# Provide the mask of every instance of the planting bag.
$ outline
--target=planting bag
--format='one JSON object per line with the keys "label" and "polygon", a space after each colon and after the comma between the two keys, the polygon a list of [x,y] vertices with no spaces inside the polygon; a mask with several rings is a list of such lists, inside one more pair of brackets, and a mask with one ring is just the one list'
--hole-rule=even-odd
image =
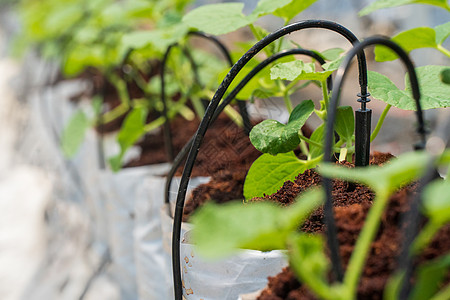
{"label": "planting bag", "polygon": [[257,299],[260,295],[262,292],[262,290],[258,290],[258,291],[246,294],[243,294],[239,296],[238,300],[257,300]]}
{"label": "planting bag", "polygon": [[198,256],[194,246],[190,242],[190,231],[186,232],[182,241],[180,251],[182,268],[183,284],[183,291],[184,297],[188,300],[233,300],[238,299],[239,295],[256,291],[262,289],[267,285],[268,281],[267,277],[277,275],[287,264],[287,259],[282,251],[274,251],[264,252],[253,250],[242,250],[237,254],[219,261],[212,261],[206,260]]}
{"label": "planting bag", "polygon": [[[139,300],[148,300],[173,299],[173,287],[171,257],[171,246],[173,222],[173,217],[169,215],[169,206],[164,203],[164,189],[166,181],[165,177],[152,176],[147,178],[139,190],[135,205],[135,225],[134,234],[136,273]],[[210,179],[202,176],[198,178],[193,178],[189,186],[189,190]],[[179,178],[174,178],[171,190],[172,199],[175,198],[179,183]],[[183,223],[183,233],[189,226],[189,224]]]}
{"label": "planting bag", "polygon": [[[135,259],[134,256],[134,241],[133,232],[135,228],[135,204],[148,200],[148,196],[138,193],[142,186],[148,184],[147,179],[165,173],[169,167],[168,163],[163,165],[148,166],[124,169],[116,173],[106,170],[99,172],[100,184],[106,209],[108,242],[111,259],[111,263],[109,271],[112,277],[119,286],[121,291],[121,299],[128,299],[133,300],[138,299],[137,292]],[[153,187],[148,187],[150,191],[154,190]],[[144,199],[137,199],[140,197],[144,197]]]}

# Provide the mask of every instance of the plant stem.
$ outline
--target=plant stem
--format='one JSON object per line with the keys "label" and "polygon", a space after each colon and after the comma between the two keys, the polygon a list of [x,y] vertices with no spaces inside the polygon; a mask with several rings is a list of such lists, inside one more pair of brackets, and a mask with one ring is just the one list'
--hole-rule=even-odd
{"label": "plant stem", "polygon": [[238,127],[243,128],[244,126],[242,116],[232,107],[228,105],[226,107],[225,105],[224,111],[227,115]]}
{"label": "plant stem", "polygon": [[139,72],[134,69],[133,69],[130,74],[132,78],[136,84],[145,94],[148,93],[147,89],[147,83],[143,77]]}
{"label": "plant stem", "polygon": [[205,112],[205,110],[202,102],[201,99],[194,96],[190,98],[192,104],[195,111],[195,112],[200,119],[204,116]]}
{"label": "plant stem", "polygon": [[437,222],[433,222],[431,219],[424,227],[416,238],[411,248],[412,253],[410,254],[414,254],[418,253],[429,244],[437,232],[441,227],[442,224],[441,224]]}
{"label": "plant stem", "polygon": [[[287,91],[289,90],[285,89],[283,91],[283,98],[287,109],[289,114],[291,114],[293,110],[293,106],[288,93]],[[281,84],[284,88],[284,84],[281,83]]]}
{"label": "plant stem", "polygon": [[329,100],[329,96],[327,88],[327,84],[326,80],[320,81],[322,90],[323,95],[323,99],[325,103],[325,107],[327,111],[328,110]]}
{"label": "plant stem", "polygon": [[450,58],[450,51],[445,48],[440,44],[438,46],[437,44],[437,49],[442,53],[448,57]]}
{"label": "plant stem", "polygon": [[[258,32],[256,28],[253,24],[249,24],[249,27],[251,31],[254,36],[258,41],[264,38],[264,36],[261,36]],[[267,56],[271,56],[273,53],[268,49],[271,47],[264,47],[263,51],[265,52]]]}
{"label": "plant stem", "polygon": [[[312,140],[304,136],[299,134],[299,138],[304,141],[313,146],[320,147],[318,148],[322,148],[324,147],[323,144]],[[333,147],[333,149],[335,152],[339,152],[340,150],[340,148],[338,147]]]}
{"label": "plant stem", "polygon": [[393,105],[387,104],[380,117],[374,130],[371,135],[370,140],[371,142],[375,139],[379,132],[389,111],[392,106]]}
{"label": "plant stem", "polygon": [[[283,82],[279,81],[278,80],[279,87],[283,94],[283,98],[289,114],[291,114],[293,110],[293,106],[291,100],[290,101],[289,90],[291,89],[286,88],[286,87]],[[311,156],[308,148],[305,141],[304,140],[300,138],[300,145],[299,145],[302,152],[304,154],[308,157],[308,160],[311,159]],[[299,129],[299,137],[304,135],[301,129]]]}
{"label": "plant stem", "polygon": [[389,194],[386,190],[380,189],[376,191],[376,197],[370,210],[366,218],[364,226],[358,238],[352,255],[350,259],[344,279],[344,284],[349,294],[347,296],[349,300],[355,299],[358,284],[367,256],[369,255],[371,243],[377,233],[381,219],[382,214],[388,202]]}
{"label": "plant stem", "polygon": [[189,121],[193,121],[191,120],[195,119],[195,114],[190,108],[186,106],[182,106],[178,111],[179,114],[184,118]]}
{"label": "plant stem", "polygon": [[127,104],[129,107],[130,103],[130,99],[125,81],[118,76],[114,73],[113,72],[108,74],[108,79],[114,86],[117,90],[119,98],[122,104]]}
{"label": "plant stem", "polygon": [[100,117],[101,119],[101,124],[106,124],[122,116],[127,113],[129,109],[129,105],[126,103],[121,103],[120,105],[109,111],[103,114],[104,115]]}
{"label": "plant stem", "polygon": [[342,148],[340,149],[339,162],[341,162],[347,159],[347,156],[348,152],[347,148]]}
{"label": "plant stem", "polygon": [[144,130],[146,132],[150,132],[155,129],[163,125],[165,121],[165,117],[161,116],[156,119],[148,124],[145,125]]}
{"label": "plant stem", "polygon": [[[308,157],[308,160],[311,159],[311,155],[305,141],[304,140],[300,138],[300,145],[299,145],[302,152],[304,154]],[[303,133],[301,129],[299,129],[298,136],[303,136]]]}

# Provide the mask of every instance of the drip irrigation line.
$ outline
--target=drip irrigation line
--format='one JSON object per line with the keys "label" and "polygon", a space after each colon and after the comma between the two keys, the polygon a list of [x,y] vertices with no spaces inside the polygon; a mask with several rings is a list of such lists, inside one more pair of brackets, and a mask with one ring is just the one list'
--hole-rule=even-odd
{"label": "drip irrigation line", "polygon": [[[186,161],[178,192],[175,210],[172,243],[172,262],[175,298],[177,300],[182,300],[181,264],[180,259],[181,225],[185,199],[190,177],[194,163],[206,132],[219,103],[231,83],[243,67],[259,52],[274,41],[290,33],[304,29],[313,28],[320,28],[330,30],[339,33],[353,44],[357,44],[359,41],[353,33],[338,23],[322,20],[307,20],[288,25],[268,35],[253,46],[235,63],[220,85],[212,99],[207,109],[194,138]],[[362,98],[367,92],[367,70],[365,57],[363,52],[358,53],[359,71],[359,80]],[[335,261],[333,261],[333,271],[338,279],[342,277],[342,271],[336,267],[340,265]]]}
{"label": "drip irrigation line", "polygon": [[[291,55],[307,55],[317,60],[322,66],[325,62],[322,57],[317,54],[316,52],[304,49],[297,48],[280,52],[264,60],[251,70],[221,103],[216,110],[212,118],[211,124],[213,124],[220,114],[231,102],[241,90],[245,87],[247,83],[263,69],[278,59]],[[169,203],[170,189],[174,175],[186,157],[193,143],[194,137],[192,137],[175,158],[168,173],[165,188],[165,203]],[[327,79],[327,83],[328,91],[331,92],[332,78],[330,75]],[[168,214],[172,215],[171,210]]]}
{"label": "drip irrigation line", "polygon": [[[339,68],[336,75],[328,112],[328,118],[326,126],[324,157],[324,162],[331,162],[332,158],[332,149],[334,130],[334,126],[341,89],[351,62],[354,56],[361,54],[366,47],[374,45],[383,45],[392,49],[400,58],[406,67],[410,79],[413,97],[416,103],[417,110],[416,113],[419,125],[417,131],[421,138],[421,142],[414,147],[417,149],[423,149],[425,145],[426,135],[422,109],[420,103],[420,92],[417,78],[413,64],[404,50],[395,43],[388,39],[383,37],[371,37],[366,39],[352,48],[344,59]],[[326,199],[324,209],[325,224],[327,228],[327,238],[334,272],[338,279],[342,279],[342,270],[341,259],[339,255],[339,246],[337,238],[337,231],[334,218],[332,198],[332,184],[331,179],[327,177],[323,177],[323,183],[326,194]]]}

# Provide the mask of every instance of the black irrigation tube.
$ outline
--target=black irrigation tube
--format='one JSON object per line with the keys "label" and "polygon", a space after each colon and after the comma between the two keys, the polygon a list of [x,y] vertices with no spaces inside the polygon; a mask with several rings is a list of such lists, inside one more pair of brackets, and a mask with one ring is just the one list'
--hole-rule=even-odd
{"label": "black irrigation tube", "polygon": [[[220,50],[225,57],[231,68],[234,64],[230,53],[223,43],[216,37],[212,35],[205,33],[197,31],[191,31],[187,34],[207,39],[216,45]],[[244,101],[239,101],[238,99],[237,104],[241,115],[243,119],[244,130],[247,135],[248,135],[251,129],[251,124],[247,109],[246,102]]]}
{"label": "black irrigation tube", "polygon": [[[166,66],[169,54],[173,48],[179,46],[177,42],[168,47],[164,55],[161,66],[160,79],[161,77],[161,98],[163,105],[163,115],[165,116],[165,120],[163,128],[164,130],[164,141],[169,160],[171,163],[174,159],[174,153],[170,128],[170,121],[167,115],[168,111],[165,90],[165,78]],[[190,31],[187,36],[196,36],[210,41],[216,45],[220,50],[230,66],[233,66],[233,62],[230,53],[223,43],[213,36],[202,32]],[[250,122],[247,111],[245,101],[237,101],[241,116],[244,123],[244,128],[248,134],[248,128],[250,128]],[[201,86],[197,70],[197,66],[187,49],[183,48],[184,53],[192,65],[195,81]]]}
{"label": "black irrigation tube", "polygon": [[[359,41],[353,33],[338,23],[322,20],[307,20],[288,25],[268,35],[253,46],[235,63],[222,82],[216,92],[206,110],[205,115],[200,124],[191,146],[185,165],[178,192],[175,210],[172,244],[172,262],[175,297],[176,300],[182,300],[181,264],[180,259],[181,222],[185,199],[190,177],[194,163],[205,134],[220,101],[233,80],[239,72],[248,62],[253,57],[269,44],[282,37],[293,32],[309,28],[321,28],[330,30],[338,33],[342,35],[353,44],[357,44]],[[361,90],[361,98],[365,100],[367,93],[367,72],[365,56],[363,52],[358,53],[359,71],[359,79]],[[337,275],[339,270],[334,270]],[[334,261],[333,266],[338,265]]]}
{"label": "black irrigation tube", "polygon": [[[351,62],[354,56],[363,53],[364,48],[373,45],[383,45],[388,47],[394,51],[400,58],[405,65],[409,74],[412,90],[413,97],[416,103],[417,110],[416,113],[419,125],[417,131],[421,137],[421,142],[416,147],[416,149],[423,149],[425,145],[426,135],[422,110],[420,103],[420,92],[417,78],[413,64],[404,50],[395,43],[388,39],[383,37],[370,37],[355,46],[349,52],[341,64],[336,75],[328,112],[328,118],[326,126],[324,157],[324,162],[331,162],[332,158],[332,140],[334,133],[334,126],[341,89],[343,83]],[[326,194],[326,200],[324,210],[325,224],[327,228],[327,234],[328,244],[330,251],[331,260],[333,264],[333,269],[338,280],[341,280],[343,276],[341,261],[339,254],[339,246],[337,238],[336,228],[334,219],[332,199],[332,185],[331,178],[323,177],[323,183]]]}
{"label": "black irrigation tube", "polygon": [[404,213],[401,220],[401,224],[406,224],[402,235],[404,239],[399,258],[399,265],[398,270],[403,271],[405,273],[401,281],[399,288],[399,299],[404,300],[408,300],[411,289],[411,278],[415,269],[414,258],[410,253],[410,248],[420,229],[420,223],[423,218],[423,216],[420,211],[420,207],[423,199],[423,191],[427,184],[434,180],[437,176],[435,165],[436,157],[431,157],[429,161],[425,174],[420,181],[416,191],[417,193],[413,198],[408,212]]}
{"label": "black irrigation tube", "polygon": [[[256,76],[260,71],[273,62],[283,57],[291,55],[307,55],[317,60],[322,66],[325,62],[322,57],[315,52],[304,49],[296,48],[277,53],[266,59],[260,63],[250,71],[232,91],[220,104],[216,110],[211,120],[211,124],[213,123],[224,109],[236,96],[254,76]],[[165,188],[165,203],[169,203],[170,189],[173,178],[177,170],[181,165],[193,143],[194,138],[193,136],[182,149],[174,160],[168,173]],[[330,76],[327,80],[328,91],[331,92],[332,82],[332,77]],[[173,214],[170,210],[169,214]]]}

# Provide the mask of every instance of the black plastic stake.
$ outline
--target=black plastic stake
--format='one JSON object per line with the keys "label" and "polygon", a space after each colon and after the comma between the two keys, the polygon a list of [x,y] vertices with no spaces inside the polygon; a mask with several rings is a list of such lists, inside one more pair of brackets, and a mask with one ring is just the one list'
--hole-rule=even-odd
{"label": "black plastic stake", "polygon": [[355,166],[366,166],[369,164],[370,146],[371,125],[371,121],[372,109],[361,110],[363,109],[359,109],[355,111]]}

